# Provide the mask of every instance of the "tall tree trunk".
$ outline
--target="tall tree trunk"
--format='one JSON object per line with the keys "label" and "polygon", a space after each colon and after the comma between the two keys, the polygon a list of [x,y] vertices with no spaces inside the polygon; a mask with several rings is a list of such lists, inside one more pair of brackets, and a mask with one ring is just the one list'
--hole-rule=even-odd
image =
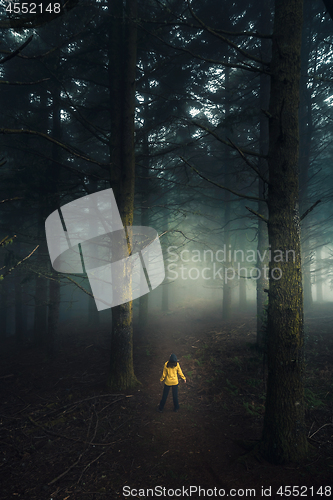
{"label": "tall tree trunk", "polygon": [[[36,279],[35,298],[34,321],[34,327],[33,331],[34,343],[40,346],[40,345],[45,344],[45,334],[47,331],[47,317],[48,281],[43,276],[37,275]],[[42,272],[42,264],[46,252],[45,243],[41,243],[37,251],[39,264]],[[41,213],[38,213],[38,240],[41,240],[44,233],[44,219]]]}
{"label": "tall tree trunk", "polygon": [[[141,225],[149,227],[150,223],[150,210],[149,205],[151,186],[150,172],[149,165],[150,167],[149,148],[149,104],[147,97],[144,104],[144,113],[145,127],[142,140],[142,149],[143,155],[141,173],[142,179],[139,180],[141,195]],[[146,325],[148,320],[148,316],[149,294],[144,294],[139,299],[139,326],[143,329]],[[148,94],[149,86],[148,77],[145,81],[145,89]]]}
{"label": "tall tree trunk", "polygon": [[316,251],[316,267],[317,271],[315,276],[316,282],[316,298],[317,302],[323,302],[323,286],[322,265],[322,247],[319,247]]}
{"label": "tall tree trunk", "polygon": [[[247,278],[245,277],[242,278],[242,273],[241,273],[237,280],[238,282],[239,295],[238,310],[243,311],[245,311],[247,307]],[[245,227],[244,227],[240,234],[241,234],[239,248],[243,249],[246,245],[246,234]]]}
{"label": "tall tree trunk", "polygon": [[[222,312],[222,316],[223,320],[229,320],[231,315],[231,297],[232,291],[230,281],[226,275],[227,269],[231,267],[232,263],[229,259],[230,229],[231,210],[230,193],[229,191],[224,191],[224,205],[225,209],[224,216],[224,243],[226,250],[226,259],[223,276],[224,276],[223,287]],[[232,136],[228,126],[228,122],[230,118],[230,95],[229,80],[230,68],[225,66],[225,100],[224,104],[225,110],[226,136]],[[223,162],[224,176],[224,183],[227,187],[230,183],[229,177],[230,167],[230,149],[228,146],[224,146]]]}
{"label": "tall tree trunk", "polygon": [[[48,320],[47,353],[50,358],[53,358],[55,354],[55,340],[58,328],[60,303],[60,282],[56,277],[49,282]],[[51,191],[48,205],[50,213],[54,210],[59,208],[59,196],[58,192],[59,186],[60,171],[58,163],[60,160],[60,152],[58,147],[53,143],[51,152],[52,158],[52,163],[50,173],[50,191]],[[57,81],[55,81],[53,85],[52,98],[52,133],[54,138],[58,140],[62,139],[61,122],[60,89]],[[60,63],[58,57],[55,61],[54,67],[60,68]]]}
{"label": "tall tree trunk", "polygon": [[[94,297],[86,296],[88,303],[88,321],[90,325],[94,325],[94,327],[98,327],[100,323],[100,315],[95,302]],[[86,186],[89,195],[97,192],[99,189],[98,179],[94,178],[90,178],[88,183]],[[88,240],[94,237],[92,232],[94,228],[89,226],[88,235]],[[88,287],[91,294],[92,290]],[[96,332],[94,329],[94,336]]]}
{"label": "tall tree trunk", "polygon": [[239,310],[243,311],[246,309],[247,305],[247,297],[246,288],[247,290],[246,283],[246,278],[240,278],[239,283]]}
{"label": "tall tree trunk", "polygon": [[60,297],[60,286],[58,281],[51,280],[49,286],[49,299],[48,322],[48,326],[47,349],[47,353],[50,358],[53,358],[55,353],[55,349],[54,345],[57,332],[59,319]]}
{"label": "tall tree trunk", "polygon": [[[136,0],[127,0],[124,11],[122,0],[109,0],[108,5],[110,16],[109,45],[109,84],[111,128],[110,148],[111,164],[111,185],[113,189],[124,227],[132,226],[133,222],[135,168],[134,143],[135,87],[136,65],[136,50],[137,28],[134,20],[136,16],[137,6]],[[110,366],[108,384],[111,389],[122,390],[132,387],[137,383],[133,366],[133,328],[132,324],[133,312],[132,301],[121,304],[112,309],[112,332]],[[131,282],[124,268],[124,286],[131,287]]]}
{"label": "tall tree trunk", "polygon": [[[164,199],[163,218],[163,232],[168,232],[164,235],[163,239],[163,243],[165,252],[168,245],[168,233],[169,217],[169,213],[167,203],[167,194],[166,194]],[[162,312],[166,312],[169,311],[169,296],[170,284],[166,282],[162,285],[162,302],[161,306],[162,308]]]}
{"label": "tall tree trunk", "polygon": [[[309,200],[309,178],[311,143],[313,131],[312,110],[311,94],[313,89],[309,88],[308,75],[308,70],[309,60],[312,43],[312,31],[311,27],[312,5],[310,0],[304,1],[304,15],[306,19],[304,23],[302,38],[301,63],[300,96],[300,108],[299,112],[300,130],[300,153],[299,160],[300,182],[300,213],[304,213],[308,209],[311,204]],[[311,307],[313,301],[312,297],[311,268],[312,255],[310,233],[311,235],[311,214],[302,221],[303,236],[302,241],[302,264],[304,295],[304,305],[305,309]]]}
{"label": "tall tree trunk", "polygon": [[[298,118],[302,19],[303,0],[276,0],[272,50],[271,73],[271,83],[269,137],[270,142],[268,159],[269,171],[269,195],[268,199],[269,213],[268,233],[273,258],[276,250],[282,251],[283,259],[279,263],[271,259],[270,266],[267,354],[268,374],[266,404],[262,441],[262,448],[267,459],[274,463],[303,460],[307,452],[307,442],[304,419],[304,360],[303,301],[300,238],[300,222],[298,200],[298,165],[299,143]],[[294,258],[285,258],[288,250],[294,250]]]}
{"label": "tall tree trunk", "polygon": [[[43,272],[45,269],[45,257],[47,254],[47,246],[45,240],[45,219],[48,214],[48,201],[49,179],[47,173],[47,166],[44,161],[36,161],[36,189],[38,189],[38,210],[36,215],[37,223],[37,239],[40,244],[37,251],[38,263],[38,271]],[[36,279],[35,304],[34,313],[33,340],[35,344],[39,345],[46,344],[47,331],[48,285],[48,281],[41,275],[37,274]],[[45,88],[42,87],[40,91],[40,121],[39,126],[41,131],[45,133],[49,130],[49,106],[48,104],[49,96]],[[50,150],[45,150],[48,146],[43,144],[43,150],[44,154]]]}
{"label": "tall tree trunk", "polygon": [[[267,311],[268,299],[266,290],[268,289],[269,284],[265,270],[268,268],[269,261],[268,256],[268,235],[266,223],[262,219],[258,219],[258,244],[257,248],[258,252],[257,266],[259,277],[257,281],[257,345],[260,349],[264,348],[266,340],[267,324]],[[269,127],[267,115],[263,112],[268,110],[269,105],[270,87],[270,77],[263,73],[260,76],[260,107],[261,111],[260,118],[260,154],[264,156],[268,155],[269,135]],[[260,32],[267,32],[270,25],[271,14],[270,7],[270,2],[263,0],[261,7]],[[262,39],[261,44],[262,57],[265,62],[270,60],[271,44],[270,40]],[[267,179],[268,171],[267,160],[260,156],[259,163],[259,170],[263,178]],[[259,177],[259,192],[258,194],[260,199],[266,198],[266,190],[267,186],[263,179]],[[267,205],[265,201],[258,201],[258,213],[267,218],[268,214]]]}
{"label": "tall tree trunk", "polygon": [[[14,304],[15,310],[15,338],[18,343],[21,343],[23,339],[23,312],[22,295],[22,291],[21,278],[19,270],[17,271],[14,276],[14,286],[15,306]],[[21,255],[21,246],[20,242],[16,242],[16,251],[18,255]]]}
{"label": "tall tree trunk", "polygon": [[8,280],[4,279],[0,284],[0,299],[1,303],[0,310],[0,341],[5,340],[5,339],[7,335],[7,301],[9,289],[8,284]]}
{"label": "tall tree trunk", "polygon": [[15,282],[15,334],[15,338],[18,343],[21,343],[24,337],[23,309],[22,297],[22,293],[21,276],[17,273],[14,278]]}

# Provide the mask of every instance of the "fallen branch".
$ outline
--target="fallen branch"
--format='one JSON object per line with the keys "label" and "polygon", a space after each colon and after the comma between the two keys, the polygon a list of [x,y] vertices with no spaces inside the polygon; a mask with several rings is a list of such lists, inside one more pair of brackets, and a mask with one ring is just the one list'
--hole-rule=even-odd
{"label": "fallen branch", "polygon": [[53,484],[58,481],[58,480],[64,476],[74,467],[78,464],[81,459],[83,455],[83,453],[81,453],[77,461],[73,464],[64,472],[47,484],[49,485],[49,486]]}
{"label": "fallen branch", "polygon": [[98,398],[123,396],[117,399],[111,403],[109,404],[113,404],[123,399],[128,397],[132,397],[132,395],[116,394],[105,394],[107,395],[103,395],[91,397],[78,401],[68,404],[50,411],[50,412],[44,414],[43,417],[47,417],[51,415],[60,411],[65,410],[72,407],[80,404],[86,401],[87,401]]}
{"label": "fallen branch", "polygon": [[93,436],[92,439],[91,439],[89,444],[93,444],[93,442],[96,436],[98,427],[99,419],[96,411],[94,406],[93,405],[93,410],[95,414],[96,418],[96,423]]}
{"label": "fallen branch", "polygon": [[319,429],[309,436],[308,436],[310,439],[318,432],[322,429],[327,426],[331,426],[333,425],[332,423],[329,423],[322,425]]}
{"label": "fallen branch", "polygon": [[51,431],[43,426],[34,421],[29,415],[28,418],[33,424],[44,432],[48,434],[75,442],[86,444],[94,446],[110,446],[120,441],[122,440],[106,443],[92,443],[92,442],[74,438],[67,436]]}
{"label": "fallen branch", "polygon": [[105,455],[105,452],[102,452],[102,453],[87,465],[83,470],[81,474],[79,479],[78,479],[77,483],[78,485],[84,473],[88,468],[92,464],[98,460],[104,453]]}

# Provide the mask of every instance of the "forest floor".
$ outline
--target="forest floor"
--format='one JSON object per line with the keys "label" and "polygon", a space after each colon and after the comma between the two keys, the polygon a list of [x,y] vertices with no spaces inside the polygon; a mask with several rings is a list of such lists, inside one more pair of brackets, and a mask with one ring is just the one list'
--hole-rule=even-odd
{"label": "forest floor", "polygon": [[[266,374],[262,357],[255,349],[256,318],[254,313],[245,311],[230,321],[222,321],[220,315],[199,302],[166,314],[154,313],[144,331],[135,331],[134,351],[135,371],[141,384],[132,391],[110,394],[105,385],[108,367],[110,334],[106,326],[93,327],[76,321],[62,327],[59,337],[57,357],[51,362],[47,359],[43,351],[28,345],[17,354],[10,338],[0,354],[1,401],[0,408],[0,499],[70,500],[132,498],[219,498],[223,496],[262,498],[292,498],[296,496],[322,499],[330,496],[333,472],[333,317],[331,304],[318,305],[306,318],[306,421],[311,451],[304,464],[270,465],[255,450],[262,431]],[[187,385],[181,379],[179,386],[180,412],[173,412],[171,392],[163,413],[156,412],[163,388],[159,380],[163,367],[172,352],[176,354],[187,380]]]}

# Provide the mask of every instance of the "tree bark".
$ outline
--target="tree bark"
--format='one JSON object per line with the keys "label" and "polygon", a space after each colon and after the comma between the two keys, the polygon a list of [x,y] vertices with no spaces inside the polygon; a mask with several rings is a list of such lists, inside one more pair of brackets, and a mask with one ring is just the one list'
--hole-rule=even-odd
{"label": "tree bark", "polygon": [[[162,224],[163,232],[167,232],[163,237],[163,247],[165,253],[167,251],[168,243],[169,218],[168,199],[168,194],[165,194],[164,199],[163,215]],[[162,312],[169,312],[169,297],[170,283],[164,283],[162,286],[162,300],[161,304]]]}
{"label": "tree bark", "polygon": [[8,284],[8,280],[4,279],[1,283],[0,290],[0,299],[1,303],[0,312],[0,342],[5,340],[7,335],[7,302],[9,290]]}
{"label": "tree bark", "polygon": [[[258,243],[257,247],[258,253],[257,268],[261,272],[257,282],[257,345],[259,349],[265,349],[267,326],[267,310],[268,300],[267,293],[264,291],[268,289],[269,284],[265,270],[269,263],[268,254],[268,239],[267,224],[262,219],[258,219]],[[268,75],[261,73],[260,78],[260,155],[268,156],[269,134],[269,128],[268,119],[264,111],[267,111],[269,106],[270,86],[270,80]],[[270,2],[263,0],[261,7],[260,32],[267,32],[271,20]],[[261,49],[262,57],[265,62],[269,61],[271,52],[271,41],[264,38],[261,42]],[[267,178],[268,172],[267,160],[262,157],[259,160],[259,171],[264,178]],[[263,179],[259,178],[259,191],[258,196],[261,200],[267,196],[267,186]],[[265,201],[258,201],[258,213],[262,215],[267,219],[268,215],[267,205]]]}
{"label": "tree bark", "polygon": [[[60,282],[56,278],[49,282],[48,322],[47,343],[47,354],[50,359],[54,358],[55,354],[55,341],[58,329],[60,304]],[[60,204],[59,195],[59,183],[61,175],[61,171],[58,165],[61,159],[60,149],[53,142],[51,151],[52,161],[49,173],[49,195],[48,204],[50,213],[59,208]],[[57,80],[52,82],[52,134],[55,139],[60,141],[62,137],[61,110],[61,89]],[[53,68],[60,72],[61,69],[61,62],[59,57],[51,58]]]}
{"label": "tree bark", "polygon": [[[229,191],[224,191],[224,205],[225,209],[224,214],[224,229],[223,233],[224,237],[224,243],[226,250],[226,263],[224,267],[224,273],[222,307],[222,316],[223,320],[229,320],[231,316],[231,298],[232,290],[230,280],[226,278],[227,269],[232,267],[232,263],[229,259],[230,231],[231,208],[230,193]],[[225,74],[225,100],[224,104],[225,110],[226,136],[231,136],[231,131],[229,126],[230,114],[230,89],[229,80],[230,70],[229,66],[224,68]],[[231,159],[230,156],[230,148],[225,145],[224,147],[223,160],[224,164],[222,167],[224,170],[224,185],[226,186],[230,185],[229,175]]]}
{"label": "tree bark", "polygon": [[[110,147],[111,165],[110,179],[124,227],[132,226],[133,221],[135,170],[134,139],[136,53],[137,28],[134,20],[136,16],[137,8],[137,0],[127,0],[124,10],[122,0],[109,0],[108,7],[110,15],[109,44],[109,82],[111,129]],[[112,390],[123,390],[132,387],[138,383],[134,374],[133,361],[133,311],[132,302],[127,302],[112,308],[112,332],[110,366],[108,385]],[[131,281],[124,268],[124,287],[131,287]],[[125,249],[119,248],[120,253]]]}
{"label": "tree bark", "polygon": [[24,337],[23,309],[22,296],[22,292],[21,277],[20,273],[17,273],[14,278],[15,282],[15,326],[15,338],[18,343],[21,343]]}
{"label": "tree bark", "polygon": [[[291,461],[298,461],[306,457],[307,449],[307,442],[304,419],[304,362],[303,301],[300,242],[300,220],[298,202],[298,166],[299,144],[298,117],[303,0],[276,0],[272,50],[269,137],[269,194],[268,198],[269,216],[268,231],[272,254],[270,265],[267,353],[268,374],[266,404],[262,441],[262,449],[268,460],[274,463],[283,463]],[[274,259],[276,249],[282,251],[283,259],[277,263]],[[288,250],[294,250],[294,259],[290,253],[286,257]]]}
{"label": "tree bark", "polygon": [[[143,107],[144,111],[143,113],[145,124],[145,128],[143,132],[142,143],[142,151],[143,155],[141,173],[142,179],[139,179],[139,183],[141,194],[141,225],[149,227],[150,223],[150,210],[149,205],[151,190],[150,168],[149,147],[149,101],[146,96]],[[140,328],[144,328],[147,324],[148,320],[149,300],[149,294],[144,294],[139,299],[139,324]],[[149,88],[149,83],[148,78],[146,78],[144,88],[148,94]]]}
{"label": "tree bark", "polygon": [[[300,182],[300,213],[303,214],[312,204],[309,198],[309,172],[310,166],[311,144],[313,132],[312,107],[311,96],[313,89],[309,87],[308,76],[308,70],[310,53],[313,48],[312,43],[313,37],[311,20],[313,15],[312,3],[311,0],[305,0],[304,5],[304,24],[302,38],[301,65],[300,96],[300,108],[299,112],[300,128],[300,151],[299,160]],[[303,234],[302,243],[302,263],[304,298],[304,306],[305,310],[311,307],[313,302],[312,293],[311,270],[312,254],[310,233],[311,235],[311,216],[306,216],[302,223]],[[316,43],[319,43],[317,39]]]}
{"label": "tree bark", "polygon": [[322,247],[319,247],[316,251],[316,267],[317,271],[315,276],[316,288],[316,301],[319,302],[323,302],[323,286],[322,265]]}
{"label": "tree bark", "polygon": [[[34,317],[34,334],[33,332],[34,343],[39,346],[45,344],[45,334],[47,331],[47,312],[48,290],[48,282],[43,276],[37,276],[36,279],[35,300]],[[42,239],[42,232],[44,232],[44,218],[41,213],[37,214],[39,220],[38,223],[39,224],[38,239]],[[43,262],[45,253],[46,253],[45,243],[40,245],[37,251],[38,253],[38,258],[39,262]]]}

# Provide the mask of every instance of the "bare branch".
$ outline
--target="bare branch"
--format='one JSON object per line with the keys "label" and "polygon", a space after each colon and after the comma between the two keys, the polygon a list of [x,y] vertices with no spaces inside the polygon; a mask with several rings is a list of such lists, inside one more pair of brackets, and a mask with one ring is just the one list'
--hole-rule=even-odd
{"label": "bare branch", "polygon": [[301,222],[317,205],[322,201],[320,200],[319,200],[315,202],[310,208],[306,210],[302,216],[300,218]]}
{"label": "bare branch", "polygon": [[15,234],[14,236],[10,237],[9,236],[5,236],[0,242],[0,247],[4,246],[8,244],[12,243],[12,242],[16,236]]}
{"label": "bare branch", "polygon": [[139,24],[140,28],[144,31],[148,33],[156,38],[165,45],[175,50],[189,54],[192,57],[209,63],[232,68],[240,69],[253,72],[258,73],[270,74],[271,73],[267,70],[245,63],[240,64],[236,63],[229,63],[225,61],[218,60],[207,58],[198,54],[194,53],[190,50],[183,47],[177,47],[167,42],[162,38],[157,35],[157,34],[147,30],[143,25]]}
{"label": "bare branch", "polygon": [[323,2],[329,15],[333,21],[333,1],[331,0],[323,0]]}
{"label": "bare branch", "polygon": [[243,56],[248,59],[260,64],[264,66],[264,65],[269,66],[263,60],[252,55],[242,49],[235,43],[230,40],[221,34],[217,32],[205,24],[194,12],[190,5],[189,1],[186,0],[188,5],[189,10],[194,19],[199,23],[202,28],[214,36],[215,36],[238,52]]}
{"label": "bare branch", "polygon": [[20,200],[24,198],[21,197],[16,197],[9,199],[1,200],[0,203],[4,203],[6,202]]}
{"label": "bare branch", "polygon": [[63,143],[60,142],[55,139],[44,133],[33,130],[23,129],[12,129],[0,128],[0,134],[26,134],[41,137],[60,147],[72,155],[76,157],[91,163],[96,164],[102,167],[109,167],[110,165],[99,162],[88,157],[83,154],[73,150],[73,149]]}
{"label": "bare branch", "polygon": [[37,81],[29,82],[14,82],[10,81],[0,80],[0,84],[3,85],[33,85],[45,82],[50,80],[50,78],[46,78]]}
{"label": "bare branch", "polygon": [[12,271],[29,258],[30,258],[32,254],[36,251],[39,246],[38,244],[33,251],[27,256],[17,263],[11,268],[2,275],[0,276],[1,282],[4,278],[4,277],[11,273]]}
{"label": "bare branch", "polygon": [[[135,21],[143,22],[147,24],[163,26],[163,27],[170,26],[174,27],[175,23],[180,26],[184,26],[197,29],[202,29],[200,24],[196,24],[185,21],[178,17],[176,23],[174,20],[168,22],[166,21],[162,22],[159,20],[154,21],[154,20],[142,18],[139,18]],[[257,31],[254,32],[245,30],[237,32],[235,31],[228,31],[221,29],[217,29],[213,28],[215,33],[221,33],[228,36],[234,36],[238,37],[243,36],[266,39],[272,39],[272,34],[267,34],[261,33]]]}
{"label": "bare branch", "polygon": [[32,41],[33,37],[33,35],[31,35],[20,47],[2,59],[0,60],[0,64],[3,64],[9,60],[13,58],[17,55]]}
{"label": "bare branch", "polygon": [[267,219],[263,216],[257,212],[252,209],[248,207],[244,207],[248,210],[262,220],[266,223],[268,223],[268,219]]}
{"label": "bare branch", "polygon": [[200,123],[194,121],[190,122],[203,130],[207,132],[215,138],[220,142],[234,149],[238,149],[240,153],[245,155],[254,156],[262,158],[267,158],[267,156],[248,150],[237,148],[232,144],[229,140],[227,141],[218,136],[218,134],[212,130],[205,126],[200,124]]}
{"label": "bare branch", "polygon": [[[82,287],[74,280],[68,276],[66,274],[65,277],[67,279],[73,283],[79,288],[83,291],[88,295],[92,297],[93,298],[94,298],[93,294],[92,294]],[[107,302],[101,301],[105,303]]]}
{"label": "bare branch", "polygon": [[212,184],[235,195],[239,197],[256,201],[265,201],[266,203],[266,200],[257,197],[246,195],[243,194],[235,191],[229,188],[209,179],[203,175],[194,167],[186,160],[182,157],[180,157],[183,162],[187,165],[203,179]]}
{"label": "bare branch", "polygon": [[239,153],[242,158],[251,169],[253,169],[256,174],[267,184],[268,182],[266,178],[264,177],[256,166],[246,158],[244,154],[239,147],[234,144],[231,140],[232,139],[227,138],[233,148]]}
{"label": "bare branch", "polygon": [[[94,298],[93,294],[92,294],[85,289],[85,288],[78,284],[75,280],[64,274],[60,274],[60,278],[64,278],[70,281],[83,291],[85,293],[91,297]],[[37,274],[42,277],[51,281],[55,281],[59,283],[59,279],[54,278],[49,275],[44,273],[30,268],[30,269],[33,273]]]}

